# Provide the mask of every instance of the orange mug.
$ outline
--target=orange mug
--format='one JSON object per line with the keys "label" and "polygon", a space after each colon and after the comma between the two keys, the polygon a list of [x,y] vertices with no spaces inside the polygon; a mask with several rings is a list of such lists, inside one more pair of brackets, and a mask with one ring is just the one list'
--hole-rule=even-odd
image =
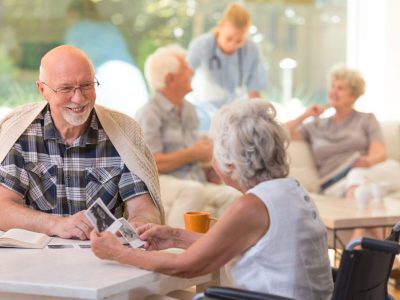
{"label": "orange mug", "polygon": [[217,219],[209,215],[211,214],[207,212],[197,211],[189,211],[184,214],[184,217],[185,229],[189,231],[201,233],[206,233],[210,227],[210,223],[212,220],[217,221]]}

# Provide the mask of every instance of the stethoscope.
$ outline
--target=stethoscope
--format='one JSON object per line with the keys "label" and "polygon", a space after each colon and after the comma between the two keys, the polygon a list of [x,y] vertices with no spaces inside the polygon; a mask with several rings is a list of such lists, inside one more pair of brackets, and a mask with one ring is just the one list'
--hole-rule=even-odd
{"label": "stethoscope", "polygon": [[[212,54],[209,60],[209,66],[210,70],[213,70],[215,66],[217,70],[221,70],[222,66],[221,60],[217,55],[217,45],[216,38],[214,38],[212,50]],[[242,88],[243,84],[243,71],[242,52],[242,48],[240,48],[236,51],[238,51],[238,55],[239,67],[238,65],[239,71],[239,87]]]}

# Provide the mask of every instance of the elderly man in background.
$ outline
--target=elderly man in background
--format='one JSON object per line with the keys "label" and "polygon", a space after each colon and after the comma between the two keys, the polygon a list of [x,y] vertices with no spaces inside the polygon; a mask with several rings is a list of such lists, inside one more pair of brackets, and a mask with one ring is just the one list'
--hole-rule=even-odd
{"label": "elderly man in background", "polygon": [[6,230],[16,227],[65,238],[88,239],[93,228],[83,212],[99,197],[116,217],[127,216],[131,223],[157,222],[162,223],[164,216],[159,197],[159,187],[156,168],[150,152],[146,147],[139,127],[136,122],[123,114],[95,105],[96,94],[95,87],[99,84],[95,78],[92,63],[82,51],[74,47],[63,45],[50,50],[41,60],[40,73],[37,85],[39,91],[45,101],[27,105],[17,109],[4,118],[0,124],[0,138],[2,142],[0,149],[0,230]]}
{"label": "elderly man in background", "polygon": [[211,206],[219,208],[221,213],[227,205],[241,195],[241,193],[227,186],[219,184],[220,180],[210,164],[212,153],[212,145],[208,139],[200,138],[198,130],[198,121],[194,106],[183,98],[191,91],[191,80],[193,73],[185,59],[185,50],[176,45],[170,45],[159,49],[149,56],[145,64],[145,75],[149,85],[155,92],[149,102],[138,112],[137,119],[143,129],[145,138],[155,158],[160,177],[161,196],[163,203],[169,211],[166,223],[173,226],[182,227],[183,223],[183,215],[185,211],[203,209]]}

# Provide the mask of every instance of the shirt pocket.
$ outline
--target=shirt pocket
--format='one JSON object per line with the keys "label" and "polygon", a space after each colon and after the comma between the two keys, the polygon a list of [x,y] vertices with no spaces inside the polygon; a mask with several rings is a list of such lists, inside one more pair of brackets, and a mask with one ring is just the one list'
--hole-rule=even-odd
{"label": "shirt pocket", "polygon": [[36,209],[43,211],[49,211],[53,209],[57,206],[57,191],[56,184],[57,166],[50,163],[45,163],[39,162],[37,163],[29,162],[25,164],[25,168],[28,174],[29,179],[29,183],[28,196],[25,200],[27,205]]}
{"label": "shirt pocket", "polygon": [[86,200],[88,207],[94,201],[98,198],[101,198],[106,205],[113,201],[115,201],[118,195],[119,189],[119,183],[121,176],[122,172],[122,168],[112,167],[106,167],[102,168],[86,168]]}

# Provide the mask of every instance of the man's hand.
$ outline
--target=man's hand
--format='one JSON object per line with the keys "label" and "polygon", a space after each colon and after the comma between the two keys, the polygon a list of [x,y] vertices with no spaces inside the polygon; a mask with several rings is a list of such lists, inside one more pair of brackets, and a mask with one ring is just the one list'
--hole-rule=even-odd
{"label": "man's hand", "polygon": [[90,238],[90,232],[92,231],[93,227],[85,215],[85,211],[81,211],[69,217],[59,217],[57,220],[53,229],[53,235],[56,235],[62,238],[78,238],[81,240],[86,240]]}
{"label": "man's hand", "polygon": [[200,139],[190,147],[192,154],[197,161],[203,162],[207,162],[211,161],[212,155],[212,143],[207,139]]}

